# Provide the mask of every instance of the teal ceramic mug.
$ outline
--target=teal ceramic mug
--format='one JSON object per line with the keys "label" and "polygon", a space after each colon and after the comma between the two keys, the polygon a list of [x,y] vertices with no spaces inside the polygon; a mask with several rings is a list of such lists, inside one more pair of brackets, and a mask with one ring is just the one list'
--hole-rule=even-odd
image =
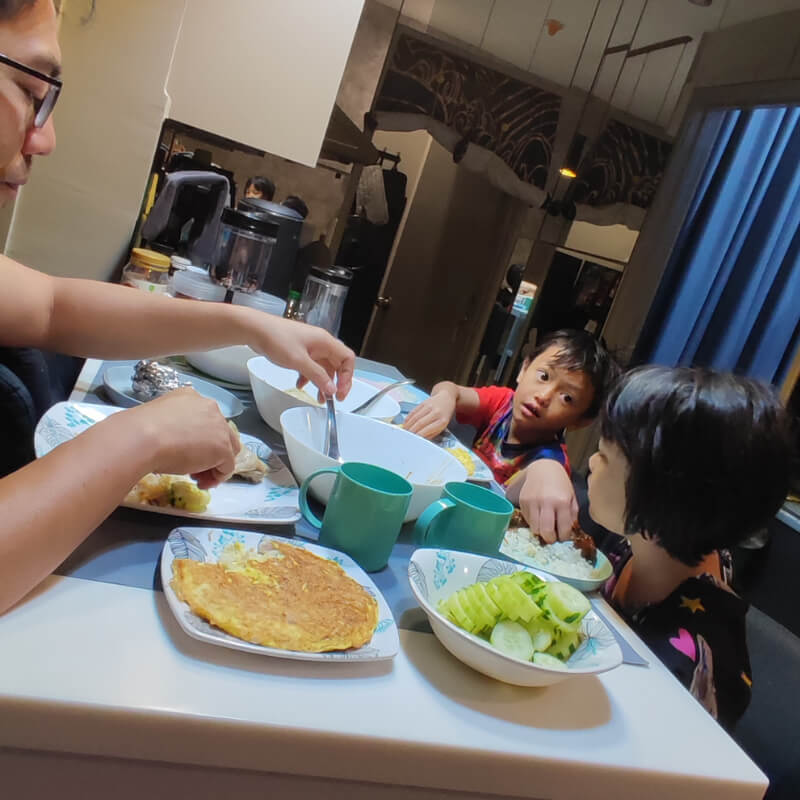
{"label": "teal ceramic mug", "polygon": [[450,482],[445,485],[442,497],[427,508],[417,520],[414,534],[416,542],[423,546],[430,546],[496,556],[513,511],[513,506],[507,499],[487,489],[465,482]]}
{"label": "teal ceramic mug", "polygon": [[[300,510],[307,521],[320,529],[319,541],[321,545],[343,551],[349,555],[366,571],[377,571],[386,566],[392,549],[395,544],[408,509],[413,489],[410,483],[400,476],[382,467],[358,462],[348,462],[334,467],[318,469],[310,474],[302,483],[299,494]],[[322,520],[310,510],[307,496],[310,483],[318,476],[332,472],[336,477]]]}

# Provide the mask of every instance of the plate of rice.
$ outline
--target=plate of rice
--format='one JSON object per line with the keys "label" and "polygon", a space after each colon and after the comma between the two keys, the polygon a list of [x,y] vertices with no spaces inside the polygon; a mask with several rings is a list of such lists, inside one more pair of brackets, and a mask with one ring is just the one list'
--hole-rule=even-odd
{"label": "plate of rice", "polygon": [[501,553],[514,560],[548,573],[584,592],[597,590],[612,574],[612,565],[601,551],[597,550],[594,565],[587,561],[578,549],[569,541],[562,541],[544,546],[535,535],[526,527],[508,528],[499,549]]}

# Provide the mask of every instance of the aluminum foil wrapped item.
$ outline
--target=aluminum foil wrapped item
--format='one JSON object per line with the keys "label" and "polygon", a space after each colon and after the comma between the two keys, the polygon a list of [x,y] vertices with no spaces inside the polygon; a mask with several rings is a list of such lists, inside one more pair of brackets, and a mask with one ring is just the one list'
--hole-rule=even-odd
{"label": "aluminum foil wrapped item", "polygon": [[135,365],[132,380],[132,388],[134,396],[141,401],[147,401],[173,390],[186,386],[191,386],[190,382],[182,380],[180,373],[170,367],[148,360],[141,360]]}

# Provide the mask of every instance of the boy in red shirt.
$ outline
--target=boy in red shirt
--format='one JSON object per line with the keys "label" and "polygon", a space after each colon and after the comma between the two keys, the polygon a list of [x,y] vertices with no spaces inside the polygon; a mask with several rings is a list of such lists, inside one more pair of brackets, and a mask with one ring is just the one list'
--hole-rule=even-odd
{"label": "boy in red shirt", "polygon": [[403,427],[426,438],[432,438],[446,428],[455,412],[458,422],[475,426],[478,430],[472,447],[493,472],[496,480],[505,487],[508,498],[520,507],[530,527],[548,541],[570,538],[573,523],[577,517],[577,504],[570,477],[570,468],[563,432],[590,424],[598,412],[607,390],[618,374],[618,368],[606,350],[595,338],[585,331],[560,330],[550,334],[526,356],[518,377],[516,391],[506,387],[465,387],[447,381],[435,384],[430,397],[408,415]]}

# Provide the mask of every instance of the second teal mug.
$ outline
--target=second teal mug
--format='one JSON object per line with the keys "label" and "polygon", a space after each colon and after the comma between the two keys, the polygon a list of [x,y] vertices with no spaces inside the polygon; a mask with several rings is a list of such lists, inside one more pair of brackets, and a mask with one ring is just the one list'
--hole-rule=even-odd
{"label": "second teal mug", "polygon": [[427,508],[418,519],[414,530],[415,541],[422,546],[437,547],[496,556],[513,511],[513,506],[507,499],[489,490],[470,483],[450,482],[445,485],[442,497]]}
{"label": "second teal mug", "polygon": [[[320,528],[319,544],[348,553],[364,570],[372,572],[386,567],[392,548],[396,542],[409,505],[413,489],[410,483],[395,473],[378,466],[356,462],[348,462],[338,466],[319,469],[311,473],[302,483],[299,494],[300,513],[313,525]],[[309,485],[318,475],[333,473],[336,477],[321,521],[309,508],[307,496]]]}

